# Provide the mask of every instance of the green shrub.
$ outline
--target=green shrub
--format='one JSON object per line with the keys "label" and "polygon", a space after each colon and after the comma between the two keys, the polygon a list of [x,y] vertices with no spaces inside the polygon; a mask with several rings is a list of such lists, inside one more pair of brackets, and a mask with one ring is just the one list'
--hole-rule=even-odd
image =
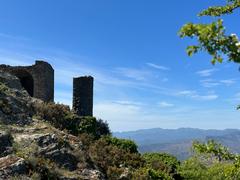
{"label": "green shrub", "polygon": [[103,137],[96,141],[91,146],[90,144],[89,153],[92,160],[102,171],[106,173],[108,177],[112,177],[112,174],[108,174],[114,170],[115,174],[119,175],[120,176],[121,175],[116,172],[122,172],[123,168],[129,168],[136,169],[144,166],[144,161],[139,153],[132,153],[126,149],[120,148],[117,146],[110,143],[109,142],[105,137]]}
{"label": "green shrub", "polygon": [[84,133],[88,133],[94,135],[94,137],[98,139],[99,138],[103,135],[107,135],[111,134],[107,123],[100,119],[101,120],[96,120],[96,118],[95,117],[85,116],[82,117],[78,116],[72,112],[70,110],[69,106],[64,105],[62,104],[48,103],[44,103],[36,102],[34,106],[35,110],[35,115],[41,118],[50,123],[55,127],[61,130],[65,129],[69,131],[72,134],[76,135]]}
{"label": "green shrub", "polygon": [[52,162],[43,158],[33,157],[29,157],[27,160],[27,162],[31,171],[30,170],[29,176],[30,174],[31,179],[38,178],[42,180],[58,180],[61,175],[56,171],[56,165]]}
{"label": "green shrub", "polygon": [[183,162],[180,168],[180,172],[181,176],[185,179],[198,180],[204,180],[208,179],[219,180],[235,180],[239,179],[240,175],[240,169],[235,167],[233,163],[231,162],[217,162],[210,164],[205,165],[196,157],[192,157]]}
{"label": "green shrub", "polygon": [[173,180],[173,178],[166,173],[162,171],[157,171],[153,169],[144,167],[145,168],[140,168],[133,172],[132,177],[132,179],[151,180]]}
{"label": "green shrub", "polygon": [[0,82],[0,92],[2,93],[6,93],[10,90],[9,89],[4,83]]}
{"label": "green shrub", "polygon": [[180,167],[180,172],[181,176],[185,179],[198,180],[203,180],[207,179],[207,167],[202,163],[195,157],[192,157],[183,162]]}
{"label": "green shrub", "polygon": [[207,156],[211,157],[215,157],[219,162],[229,160],[233,160],[235,159],[235,155],[230,152],[228,148],[218,143],[213,140],[209,140],[205,143],[202,143],[197,141],[193,142],[193,149],[195,152],[196,153]]}
{"label": "green shrub", "polygon": [[110,144],[111,144],[125,150],[130,152],[131,153],[138,153],[137,146],[134,141],[125,139],[121,139],[110,136],[105,136],[107,137],[104,137],[107,143]]}
{"label": "green shrub", "polygon": [[40,103],[38,102],[34,104],[35,112],[36,115],[49,122],[57,128],[63,129],[67,126],[68,126],[67,118],[73,116],[71,113],[69,106],[63,105],[64,104],[46,103]]}
{"label": "green shrub", "polygon": [[109,126],[107,122],[102,120],[103,119],[97,119],[96,124],[96,133],[98,137],[102,136],[103,135],[110,135],[111,133]]}
{"label": "green shrub", "polygon": [[122,180],[126,179],[130,179],[130,174],[128,173],[124,175],[126,176],[124,176],[125,178],[120,178],[122,174],[126,172],[124,171],[127,169],[123,168],[119,168],[114,166],[113,168],[112,166],[108,168],[107,171],[107,178],[110,180],[117,180],[124,179]]}
{"label": "green shrub", "polygon": [[167,174],[173,178],[176,179],[181,179],[180,174],[179,176],[178,171],[180,164],[180,163],[177,159],[177,158],[171,155],[164,153],[147,153],[143,154],[143,157],[146,162],[146,167],[147,167],[156,171],[157,172],[163,172]]}
{"label": "green shrub", "polygon": [[233,154],[229,152],[227,148],[216,142],[212,140],[209,141],[205,143],[195,142],[193,143],[193,147],[195,151],[195,156],[188,159],[181,164],[180,169],[180,173],[184,179],[203,180],[207,179],[220,180],[232,180],[239,179],[240,175],[240,169],[238,163],[239,155]]}
{"label": "green shrub", "polygon": [[83,134],[79,134],[78,136],[80,140],[84,146],[83,145],[84,149],[88,150],[90,146],[90,145],[94,143],[96,139],[95,138],[92,134],[86,133],[81,133]]}
{"label": "green shrub", "polygon": [[72,121],[78,124],[76,125],[75,125],[77,129],[77,134],[81,134],[86,133],[91,134],[97,139],[104,135],[110,135],[111,133],[110,131],[107,123],[101,120],[98,120],[94,117],[87,116],[81,117],[77,116],[79,117],[75,117]]}

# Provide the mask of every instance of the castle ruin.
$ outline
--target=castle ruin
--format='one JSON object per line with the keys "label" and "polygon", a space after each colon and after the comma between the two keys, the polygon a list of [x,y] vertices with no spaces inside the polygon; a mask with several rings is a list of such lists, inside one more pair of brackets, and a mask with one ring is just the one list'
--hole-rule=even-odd
{"label": "castle ruin", "polygon": [[[19,78],[22,86],[28,93],[32,97],[40,99],[45,102],[54,102],[54,70],[50,64],[46,62],[42,61],[36,61],[34,65],[30,66],[18,66],[0,65],[0,70],[14,75]],[[93,116],[93,77],[89,76],[82,76],[84,77],[73,78],[73,109],[76,114],[80,116]]]}
{"label": "castle ruin", "polygon": [[10,73],[18,77],[23,87],[28,93],[31,96],[42,100],[46,102],[49,102],[54,101],[54,70],[50,64],[46,62],[42,61],[36,61],[34,65],[30,66],[16,66],[0,65],[0,70]]}

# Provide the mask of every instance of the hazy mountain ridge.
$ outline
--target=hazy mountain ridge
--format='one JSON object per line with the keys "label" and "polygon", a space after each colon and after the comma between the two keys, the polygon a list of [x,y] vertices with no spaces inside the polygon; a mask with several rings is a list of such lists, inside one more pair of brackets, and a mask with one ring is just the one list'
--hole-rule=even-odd
{"label": "hazy mountain ridge", "polygon": [[153,129],[139,130],[135,131],[123,132],[116,132],[112,134],[115,136],[121,138],[125,138],[134,140],[139,146],[139,151],[143,153],[146,152],[166,152],[175,155],[177,158],[182,160],[188,158],[191,154],[191,149],[192,141],[195,140],[206,141],[209,139],[213,139],[228,147],[233,152],[240,153],[240,130],[236,129],[215,130],[213,129],[207,130],[191,128],[167,129],[155,128]]}

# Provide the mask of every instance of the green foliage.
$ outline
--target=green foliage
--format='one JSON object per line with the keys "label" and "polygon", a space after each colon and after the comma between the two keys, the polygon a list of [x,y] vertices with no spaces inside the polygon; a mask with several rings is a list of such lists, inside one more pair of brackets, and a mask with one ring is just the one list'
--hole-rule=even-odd
{"label": "green foliage", "polygon": [[227,0],[227,4],[224,6],[217,6],[209,7],[208,9],[204,10],[198,14],[200,15],[198,16],[220,16],[225,14],[229,14],[233,13],[234,10],[240,7],[240,1],[238,0]]}
{"label": "green foliage", "polygon": [[197,152],[196,156],[190,158],[181,164],[180,168],[180,172],[181,176],[185,179],[202,180],[208,179],[225,180],[234,180],[239,178],[240,176],[239,155],[233,154],[228,151],[228,149],[220,144],[211,140],[206,143],[195,142],[193,145],[193,149]]}
{"label": "green foliage", "polygon": [[[236,34],[227,35],[225,32],[225,28],[223,25],[223,19],[218,19],[217,21],[207,24],[201,24],[187,23],[180,29],[179,34],[181,38],[188,37],[192,38],[196,37],[198,44],[194,45],[187,46],[187,54],[190,56],[200,51],[205,51],[212,56],[212,64],[223,61],[223,55],[226,55],[229,61],[232,61],[236,63],[240,63],[240,43],[238,38]],[[236,9],[240,7],[240,0],[228,0],[226,6],[220,6],[210,7],[199,14],[199,16],[219,16],[225,14],[230,14]]]}
{"label": "green foliage", "polygon": [[203,154],[208,154],[217,158],[218,161],[227,160],[234,160],[235,156],[235,155],[229,152],[228,148],[225,147],[220,144],[215,142],[216,141],[210,140],[206,143],[201,143],[197,141],[193,143],[193,149],[197,152]]}
{"label": "green foliage", "polygon": [[38,102],[34,104],[35,110],[35,115],[49,122],[55,127],[62,130],[66,129],[67,130],[72,134],[76,135],[80,134],[85,133],[93,134],[95,138],[99,138],[103,135],[107,135],[111,134],[110,130],[107,123],[102,120],[97,120],[96,118],[88,116],[82,117],[76,115],[72,112],[70,110],[69,106],[63,105],[64,104],[46,103],[40,103]]}
{"label": "green foliage", "polygon": [[4,83],[0,82],[0,91],[1,93],[5,93],[9,91],[9,89]]}
{"label": "green foliage", "polygon": [[121,139],[109,136],[105,136],[107,137],[104,137],[104,139],[107,143],[118,147],[127,151],[131,153],[138,153],[137,146],[134,141],[129,140],[125,139]]}
{"label": "green foliage", "polygon": [[62,104],[48,103],[40,103],[38,102],[34,104],[36,115],[49,122],[53,125],[58,128],[63,129],[69,124],[66,122],[68,118],[73,116],[70,111],[70,108],[67,106]]}
{"label": "green foliage", "polygon": [[162,171],[157,171],[153,169],[144,167],[144,168],[137,169],[132,175],[133,179],[154,180],[173,180],[173,178],[166,173]]}
{"label": "green foliage", "polygon": [[202,163],[196,157],[192,157],[182,163],[180,167],[180,173],[183,178],[184,179],[199,180],[203,180],[208,179],[207,176],[207,167]]}
{"label": "green foliage", "polygon": [[180,168],[180,173],[183,178],[183,179],[200,180],[212,179],[217,180],[233,180],[238,179],[239,176],[240,178],[240,169],[235,167],[234,163],[228,162],[217,162],[210,164],[212,165],[206,164],[204,164],[199,157],[193,157],[183,162]]}
{"label": "green foliage", "polygon": [[92,160],[97,166],[101,168],[102,171],[106,173],[108,177],[113,177],[113,173],[115,177],[120,177],[121,173],[127,168],[133,169],[137,169],[144,166],[144,161],[139,153],[131,153],[127,150],[122,148],[120,148],[116,145],[111,144],[105,137],[103,137],[91,144],[89,148],[89,154]]}
{"label": "green foliage", "polygon": [[144,156],[143,157],[146,162],[146,167],[152,169],[157,172],[163,172],[167,174],[171,177],[175,179],[179,179],[180,177],[178,173],[178,169],[180,165],[180,163],[177,159],[177,158],[171,155],[164,153],[146,153],[142,155]]}
{"label": "green foliage", "polygon": [[96,124],[96,133],[98,137],[102,136],[103,135],[110,135],[111,133],[109,126],[107,122],[108,121],[104,121],[101,119],[97,119]]}
{"label": "green foliage", "polygon": [[56,165],[49,160],[43,158],[33,157],[29,157],[27,160],[27,162],[30,167],[29,167],[31,171],[30,170],[29,174],[31,178],[32,179],[36,178],[37,179],[57,180],[61,175],[57,172],[55,171],[56,167]]}
{"label": "green foliage", "polygon": [[77,117],[81,119],[78,120],[79,123],[78,128],[78,134],[87,133],[94,135],[97,138],[99,138],[104,135],[110,135],[111,133],[108,124],[102,120],[98,120],[94,117],[87,116],[83,117]]}
{"label": "green foliage", "polygon": [[81,133],[85,133],[94,134],[96,133],[96,120],[95,118],[86,116],[87,117],[83,117],[80,119],[79,120],[78,132],[81,134]]}
{"label": "green foliage", "polygon": [[238,179],[240,174],[239,175],[239,170],[236,171],[236,170],[233,164],[229,163],[216,163],[210,167],[209,168],[207,174],[208,177],[212,177],[210,178],[212,179],[227,180]]}

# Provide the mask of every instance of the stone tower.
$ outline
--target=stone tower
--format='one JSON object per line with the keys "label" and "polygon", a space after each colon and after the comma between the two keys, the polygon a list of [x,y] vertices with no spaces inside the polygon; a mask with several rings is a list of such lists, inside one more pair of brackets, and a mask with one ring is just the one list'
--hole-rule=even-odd
{"label": "stone tower", "polygon": [[20,81],[23,88],[27,91],[30,96],[40,99],[46,102],[49,102],[54,101],[54,70],[50,64],[46,62],[42,61],[36,61],[34,65],[30,66],[16,66],[0,65],[0,70],[7,72],[14,75],[19,78]]}
{"label": "stone tower", "polygon": [[81,77],[73,78],[73,109],[77,115],[82,116],[92,116],[93,114],[93,84],[94,78],[90,76],[83,76]]}

